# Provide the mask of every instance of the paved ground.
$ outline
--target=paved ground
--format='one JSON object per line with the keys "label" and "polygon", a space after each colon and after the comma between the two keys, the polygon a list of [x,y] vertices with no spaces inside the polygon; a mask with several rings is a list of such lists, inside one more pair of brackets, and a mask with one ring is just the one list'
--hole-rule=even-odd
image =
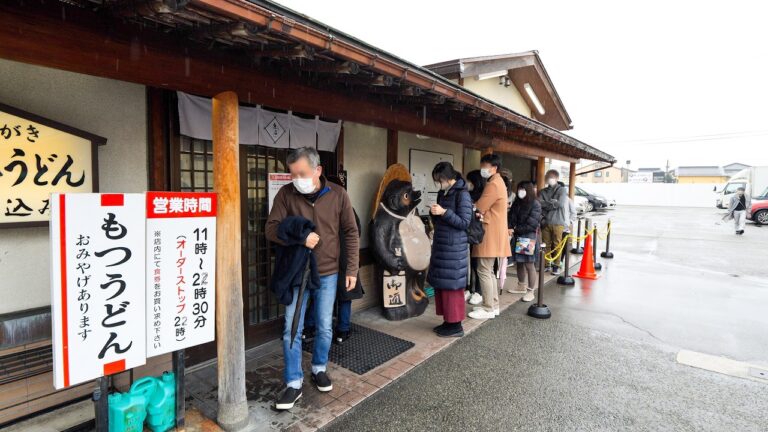
{"label": "paved ground", "polygon": [[514,305],[499,317],[430,359],[330,424],[327,431],[368,430],[585,430],[768,431],[768,385],[676,364],[674,355],[680,348],[767,365],[768,353],[764,331],[768,326],[764,305],[768,304],[768,285],[764,254],[768,244],[768,228],[748,224],[745,237],[736,237],[728,226],[715,226],[722,212],[715,209],[622,208],[609,213],[615,222],[613,242],[616,259],[607,263],[602,279],[570,288],[550,288],[546,302],[553,308],[553,320],[537,321],[524,316],[525,305]]}

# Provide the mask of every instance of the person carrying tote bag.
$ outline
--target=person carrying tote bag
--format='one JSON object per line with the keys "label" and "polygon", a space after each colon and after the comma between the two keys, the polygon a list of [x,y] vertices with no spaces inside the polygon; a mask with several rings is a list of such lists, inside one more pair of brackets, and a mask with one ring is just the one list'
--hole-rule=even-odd
{"label": "person carrying tote bag", "polygon": [[535,264],[538,248],[538,235],[542,212],[541,205],[537,199],[534,190],[533,183],[529,181],[523,181],[517,185],[517,197],[511,207],[508,216],[509,235],[513,236],[512,243],[513,254],[512,258],[516,265],[518,284],[516,289],[509,288],[510,293],[524,293],[522,300],[528,302],[534,300],[534,290],[536,289],[537,275]]}

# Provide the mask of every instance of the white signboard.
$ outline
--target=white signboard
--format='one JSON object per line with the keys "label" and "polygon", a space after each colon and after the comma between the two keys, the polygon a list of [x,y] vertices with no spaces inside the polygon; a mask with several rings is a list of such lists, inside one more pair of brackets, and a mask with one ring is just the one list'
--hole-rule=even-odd
{"label": "white signboard", "polygon": [[628,183],[653,183],[653,173],[649,172],[633,172],[635,173],[630,172],[628,175]]}
{"label": "white signboard", "polygon": [[288,184],[292,182],[290,173],[268,173],[268,200],[269,204],[268,208],[268,212],[272,212],[271,211],[274,199],[278,192],[283,186]]}
{"label": "white signboard", "polygon": [[150,357],[213,341],[215,337],[215,261],[216,239],[216,193],[170,192],[147,192],[146,197],[146,242],[147,246],[146,299],[146,336],[147,356]]}
{"label": "white signboard", "polygon": [[51,218],[50,223],[52,276],[53,366],[55,388],[60,389],[143,365],[146,359],[145,350],[145,203],[144,194],[95,194],[79,193],[65,194],[53,193],[51,197]]}
{"label": "white signboard", "polygon": [[412,179],[413,189],[422,192],[421,201],[420,205],[417,207],[420,215],[425,215],[429,214],[431,205],[436,203],[439,190],[439,185],[435,184],[432,178],[432,171],[437,163],[445,161],[453,164],[454,158],[452,154],[412,149],[409,150],[409,167]]}

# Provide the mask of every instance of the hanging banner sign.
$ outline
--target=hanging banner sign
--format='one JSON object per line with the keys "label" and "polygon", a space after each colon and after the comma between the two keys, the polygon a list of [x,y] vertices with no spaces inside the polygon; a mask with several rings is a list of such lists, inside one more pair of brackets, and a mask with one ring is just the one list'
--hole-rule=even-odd
{"label": "hanging banner sign", "polygon": [[272,207],[274,199],[280,189],[284,186],[292,182],[291,175],[288,173],[268,173],[268,212],[271,212]]}
{"label": "hanging banner sign", "polygon": [[44,226],[48,223],[51,206],[50,193],[93,192],[98,191],[97,176],[97,145],[105,145],[106,139],[0,103],[0,227],[33,226]]}
{"label": "hanging banner sign", "polygon": [[52,248],[51,266],[52,284],[53,360],[54,388],[60,389],[143,365],[146,359],[145,328],[145,194],[65,194],[53,193],[51,197],[50,237]]}
{"label": "hanging banner sign", "polygon": [[146,192],[146,241],[147,247],[146,298],[146,344],[148,357],[154,356],[213,341],[215,336],[215,268],[216,232],[216,193],[156,192]]}

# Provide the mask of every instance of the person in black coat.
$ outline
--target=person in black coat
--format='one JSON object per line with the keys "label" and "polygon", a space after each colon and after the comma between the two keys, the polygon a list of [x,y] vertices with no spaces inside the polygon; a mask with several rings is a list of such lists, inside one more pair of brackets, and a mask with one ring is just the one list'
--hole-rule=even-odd
{"label": "person in black coat", "polygon": [[[477,281],[477,258],[470,258],[470,273],[468,279],[467,289],[465,292],[465,300],[467,300],[474,305],[478,305],[482,302],[482,298]],[[466,174],[466,182],[467,188],[473,203],[477,201],[482,195],[487,180],[481,176],[480,170],[473,170]]]}
{"label": "person in black coat", "polygon": [[[535,266],[535,261],[538,254],[538,236],[542,215],[542,209],[535,193],[533,183],[529,181],[523,181],[518,184],[517,191],[517,197],[508,213],[508,226],[510,235],[512,235],[513,259],[516,264],[516,270],[518,281],[518,286],[516,290],[510,290],[510,292],[524,292],[523,301],[533,301],[537,278],[537,274]],[[535,244],[533,255],[522,253],[518,249],[517,245],[531,242]]]}
{"label": "person in black coat", "polygon": [[443,316],[444,322],[433,329],[440,337],[460,337],[464,334],[462,324],[465,315],[464,296],[463,292],[467,285],[468,264],[468,243],[466,231],[470,224],[473,210],[473,204],[464,180],[449,162],[440,162],[434,168],[432,174],[433,180],[441,185],[437,197],[437,203],[431,206],[430,211],[434,227],[432,250],[427,280],[435,289],[435,301],[437,314]]}

